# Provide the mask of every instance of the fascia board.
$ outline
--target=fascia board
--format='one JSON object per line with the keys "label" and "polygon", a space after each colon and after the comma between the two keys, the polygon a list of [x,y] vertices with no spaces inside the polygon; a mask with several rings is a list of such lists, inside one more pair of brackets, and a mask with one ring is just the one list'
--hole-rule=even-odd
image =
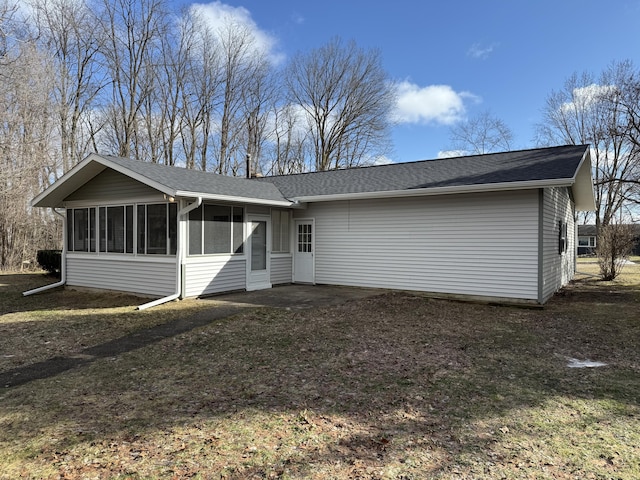
{"label": "fascia board", "polygon": [[550,180],[542,180],[488,184],[445,187],[421,188],[416,189],[387,191],[365,192],[343,194],[321,195],[295,197],[291,200],[299,202],[319,202],[345,200],[368,199],[377,199],[407,197],[430,196],[453,194],[488,192],[532,189],[550,187],[558,187],[571,186],[573,183],[573,179],[552,179]]}
{"label": "fascia board", "polygon": [[[59,179],[46,189],[31,200],[31,205],[34,207],[39,207],[44,205],[40,205],[46,199],[61,191],[73,184],[73,181],[82,175],[81,172],[84,171],[91,162],[96,160],[97,155],[91,154],[76,165]],[[104,167],[91,175],[91,178],[101,172]],[[73,185],[72,189],[78,188],[77,186]],[[64,194],[61,195],[65,196],[72,192]],[[80,183],[84,183],[85,179]]]}
{"label": "fascia board", "polygon": [[204,194],[199,192],[177,191],[173,196],[178,197],[195,198],[200,197],[204,200],[213,200],[234,203],[241,203],[248,204],[270,206],[289,207],[293,207],[295,202],[285,200],[281,201],[275,200],[269,200],[226,195],[212,194]]}
{"label": "fascia board", "polygon": [[[154,181],[142,175],[136,173],[109,160],[97,154],[92,153],[70,170],[52,185],[37,196],[31,202],[32,207],[48,206],[50,205],[42,205],[46,199],[51,197],[58,193],[58,197],[54,203],[60,204],[64,198],[85,183],[106,169],[110,168],[139,182],[170,196],[176,196],[175,191],[169,187]],[[90,168],[92,163],[100,165],[104,168],[94,169]],[[73,181],[78,179],[82,180],[76,185]],[[87,171],[87,175],[82,174]]]}
{"label": "fascia board", "polygon": [[574,176],[574,181],[573,190],[576,206],[576,210],[581,211],[596,211],[595,198],[593,191],[593,182],[590,152],[588,147],[578,167]]}

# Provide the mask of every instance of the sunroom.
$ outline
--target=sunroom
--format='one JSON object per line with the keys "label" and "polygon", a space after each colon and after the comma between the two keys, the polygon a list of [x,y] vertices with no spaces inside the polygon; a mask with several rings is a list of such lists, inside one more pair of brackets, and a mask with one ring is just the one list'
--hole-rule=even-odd
{"label": "sunroom", "polygon": [[292,203],[282,197],[279,191],[271,185],[213,174],[96,155],[91,155],[33,201],[34,206],[51,208],[64,218],[63,285],[123,291],[161,297],[160,301],[187,296],[201,296],[225,291],[268,288],[275,283],[291,282],[290,224]]}

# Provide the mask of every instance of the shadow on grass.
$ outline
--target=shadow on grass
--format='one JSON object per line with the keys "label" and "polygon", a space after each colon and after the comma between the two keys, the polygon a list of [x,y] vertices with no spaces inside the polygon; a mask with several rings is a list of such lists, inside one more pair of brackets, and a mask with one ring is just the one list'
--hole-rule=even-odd
{"label": "shadow on grass", "polygon": [[26,297],[21,294],[29,290],[56,283],[59,279],[52,275],[44,273],[8,273],[0,274],[0,315],[11,313],[47,311],[74,310],[128,306],[134,307],[145,302],[145,298],[129,294],[116,292],[94,292],[89,295],[85,292],[71,290],[59,287]]}
{"label": "shadow on grass", "polygon": [[[18,386],[33,381],[53,377],[73,368],[83,366],[103,358],[111,358],[133,350],[148,346],[173,336],[185,333],[207,324],[216,319],[224,318],[241,310],[232,306],[218,308],[203,315],[185,314],[185,316],[145,328],[140,328],[132,333],[119,337],[85,348],[76,348],[67,355],[54,357],[34,363],[23,365],[0,372],[0,387],[9,388]],[[95,322],[100,315],[82,316],[74,320],[71,326],[62,325],[58,321],[56,328],[61,331],[74,326],[81,328],[89,321]],[[108,325],[101,322],[102,330],[108,329]],[[11,325],[4,325],[5,329],[12,330]]]}
{"label": "shadow on grass", "polygon": [[[299,477],[330,476],[338,470],[346,477],[384,477],[376,472],[392,465],[410,478],[426,474],[452,476],[474,456],[483,460],[462,475],[490,478],[496,472],[484,471],[496,444],[518,428],[518,410],[542,407],[558,398],[610,402],[611,418],[592,418],[601,425],[625,414],[636,423],[640,394],[639,316],[633,289],[611,296],[604,285],[574,284],[542,311],[428,300],[418,295],[399,293],[351,302],[341,306],[298,312],[263,309],[196,326],[141,346],[116,351],[117,346],[104,344],[84,353],[95,359],[81,368],[2,392],[1,444],[30,445],[23,461],[40,461],[75,474],[110,471],[125,475],[141,471],[140,476],[184,476],[223,471],[228,478],[292,474]],[[610,364],[603,369],[572,370],[565,366],[568,357],[598,359]],[[573,413],[557,422],[570,435],[591,420]],[[86,464],[88,452],[99,462]],[[532,431],[544,427],[528,425]]]}

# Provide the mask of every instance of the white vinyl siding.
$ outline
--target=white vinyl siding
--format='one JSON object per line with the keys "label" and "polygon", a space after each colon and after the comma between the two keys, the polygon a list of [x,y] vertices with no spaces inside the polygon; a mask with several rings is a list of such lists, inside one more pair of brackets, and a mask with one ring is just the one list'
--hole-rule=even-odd
{"label": "white vinyl siding", "polygon": [[[573,278],[575,269],[575,228],[573,203],[571,199],[567,188],[548,188],[543,190],[543,260],[542,293],[541,303],[545,302],[559,289],[566,284]],[[567,224],[567,247],[565,253],[559,253],[559,221]]]}
{"label": "white vinyl siding", "polygon": [[522,191],[456,195],[430,196],[414,198],[331,202],[312,204],[305,211],[295,212],[296,216],[315,219],[315,283],[416,290],[439,293],[534,300],[538,297],[538,190]]}
{"label": "white vinyl siding", "polygon": [[292,255],[284,255],[272,254],[271,259],[271,276],[270,276],[272,284],[283,284],[292,282]]}
{"label": "white vinyl siding", "polygon": [[156,296],[166,296],[176,292],[176,262],[175,257],[165,258],[159,258],[151,260],[119,259],[112,255],[97,256],[84,253],[78,254],[68,253],[67,258],[67,284],[71,286],[86,287],[128,292]]}
{"label": "white vinyl siding", "polygon": [[188,259],[183,267],[185,280],[184,291],[184,297],[193,297],[229,291],[244,290],[246,286],[246,261],[244,257],[233,257],[229,255],[219,255],[212,257],[192,257]]}
{"label": "white vinyl siding", "polygon": [[79,201],[100,199],[101,201],[112,202],[121,202],[125,199],[138,198],[151,198],[155,197],[159,200],[163,199],[163,194],[156,190],[125,175],[110,169],[106,169],[80,188],[68,196],[64,201]]}

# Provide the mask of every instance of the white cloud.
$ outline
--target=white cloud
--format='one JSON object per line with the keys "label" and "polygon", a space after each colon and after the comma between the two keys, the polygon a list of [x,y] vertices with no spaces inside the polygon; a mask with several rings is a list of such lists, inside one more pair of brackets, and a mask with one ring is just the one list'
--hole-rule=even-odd
{"label": "white cloud", "polygon": [[465,150],[445,150],[443,151],[439,151],[437,155],[438,160],[439,159],[450,158],[464,156],[469,155],[469,152]]}
{"label": "white cloud", "polygon": [[276,37],[265,31],[260,29],[253,19],[249,10],[242,6],[236,7],[215,0],[213,3],[203,4],[196,3],[191,6],[191,11],[215,30],[231,24],[235,24],[245,28],[250,32],[255,44],[256,52],[261,55],[266,55],[272,63],[277,64],[284,62],[284,54],[278,51],[277,47],[278,41]]}
{"label": "white cloud", "polygon": [[383,155],[376,157],[373,161],[373,165],[384,165],[393,164],[394,162],[393,160]]}
{"label": "white cloud", "polygon": [[473,58],[483,60],[489,57],[493,52],[497,46],[495,43],[484,47],[481,43],[476,43],[471,46],[467,52],[467,55]]}
{"label": "white cloud", "polygon": [[562,112],[571,112],[576,110],[581,111],[587,110],[602,101],[607,99],[611,93],[615,92],[616,87],[612,85],[604,85],[592,84],[587,86],[574,89],[572,93],[573,101],[571,102],[566,102],[561,106]]}
{"label": "white cloud", "polygon": [[464,118],[466,110],[465,105],[465,99],[479,102],[480,98],[468,92],[457,92],[447,85],[431,85],[422,87],[407,81],[396,84],[397,98],[396,108],[392,114],[392,120],[399,123],[433,123],[450,125]]}

